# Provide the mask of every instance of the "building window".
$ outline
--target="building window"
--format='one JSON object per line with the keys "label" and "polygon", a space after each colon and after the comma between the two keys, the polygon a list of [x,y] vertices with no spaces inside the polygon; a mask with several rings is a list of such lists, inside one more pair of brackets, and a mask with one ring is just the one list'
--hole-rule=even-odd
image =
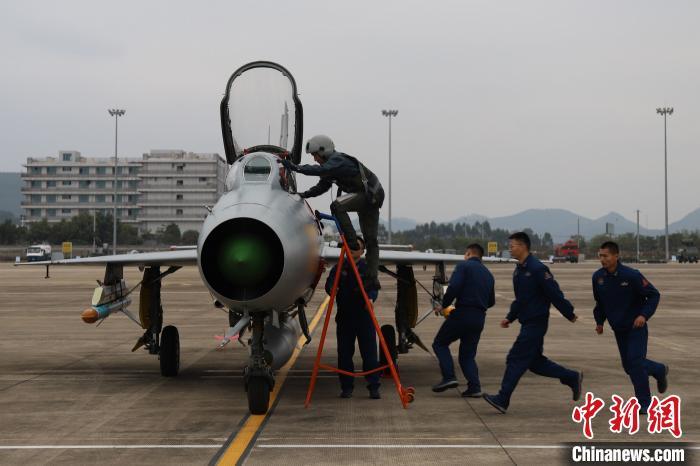
{"label": "building window", "polygon": [[47,195],[46,198],[46,202],[49,203],[55,203],[56,201],[56,195]]}
{"label": "building window", "polygon": [[63,200],[71,200],[71,195],[62,195],[61,198]]}
{"label": "building window", "polygon": [[129,187],[133,188],[137,188],[138,184],[138,181],[134,180],[132,180],[127,183],[129,183]]}
{"label": "building window", "polygon": [[79,198],[79,202],[84,203],[90,202],[89,201],[89,196],[87,195],[80,195]]}
{"label": "building window", "polygon": [[184,185],[184,181],[182,180],[176,180],[176,185],[178,186],[182,186]]}
{"label": "building window", "polygon": [[89,171],[88,168],[84,167],[80,167],[82,168],[79,168],[79,174],[82,175],[88,174]]}
{"label": "building window", "polygon": [[47,181],[46,184],[47,188],[50,187],[56,187],[56,181]]}
{"label": "building window", "polygon": [[67,181],[65,180],[63,181],[62,182],[62,186],[69,186],[71,185],[71,181]]}
{"label": "building window", "polygon": [[90,187],[91,183],[90,181],[79,181],[79,187],[84,188]]}
{"label": "building window", "polygon": [[179,172],[183,172],[184,170],[185,165],[184,164],[182,165],[177,165],[176,167],[176,171]]}
{"label": "building window", "polygon": [[71,172],[72,170],[72,168],[70,167],[62,167],[62,172]]}
{"label": "building window", "polygon": [[99,180],[95,182],[97,188],[105,188],[105,181],[101,180]]}
{"label": "building window", "polygon": [[30,198],[32,203],[40,203],[41,201],[41,195],[31,195],[31,197]]}
{"label": "building window", "polygon": [[31,167],[31,174],[41,174],[41,168],[39,167]]}
{"label": "building window", "polygon": [[103,195],[96,195],[95,198],[95,202],[101,203],[105,202],[105,196]]}
{"label": "building window", "polygon": [[177,194],[176,196],[176,200],[183,200],[183,195],[181,194]]}
{"label": "building window", "polygon": [[33,217],[39,217],[41,214],[41,209],[30,209],[30,216]]}
{"label": "building window", "polygon": [[107,174],[106,173],[106,167],[96,167],[96,174],[101,175]]}
{"label": "building window", "polygon": [[183,215],[183,209],[177,209],[176,211],[176,215],[180,216]]}
{"label": "building window", "polygon": [[30,186],[32,188],[40,188],[41,186],[41,182],[39,181],[31,181]]}
{"label": "building window", "polygon": [[61,213],[64,214],[71,214],[72,210],[70,209],[61,209]]}
{"label": "building window", "polygon": [[199,177],[199,182],[206,182],[207,180],[207,178],[205,177]]}
{"label": "building window", "polygon": [[56,215],[56,209],[47,209],[47,215],[50,217],[55,217]]}
{"label": "building window", "polygon": [[65,161],[71,161],[71,154],[69,153],[63,153],[62,156],[62,160]]}
{"label": "building window", "polygon": [[[47,174],[56,174],[57,172],[57,167],[47,167]],[[39,168],[39,174],[40,172],[41,168],[40,170]]]}

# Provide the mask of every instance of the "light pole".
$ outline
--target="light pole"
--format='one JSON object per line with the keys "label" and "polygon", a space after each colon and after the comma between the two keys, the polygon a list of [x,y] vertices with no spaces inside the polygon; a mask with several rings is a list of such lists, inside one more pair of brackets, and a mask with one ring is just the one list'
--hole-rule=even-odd
{"label": "light pole", "polygon": [[125,114],[125,109],[108,109],[110,116],[115,116],[115,141],[114,162],[113,203],[113,254],[117,254],[117,187],[118,147],[118,118]]}
{"label": "light pole", "polygon": [[672,115],[674,110],[673,107],[656,108],[657,114],[663,115],[664,119],[664,161],[665,193],[665,259],[667,262],[670,260],[669,249],[668,211],[668,191],[667,168],[667,116]]}
{"label": "light pole", "polygon": [[640,211],[636,209],[636,220],[637,226],[636,224],[637,229],[636,234],[636,255],[637,263],[641,262],[640,261],[640,238],[639,233],[640,235],[639,224],[639,215]]}
{"label": "light pole", "polygon": [[391,203],[392,199],[391,190],[391,144],[392,140],[391,133],[391,121],[392,117],[396,117],[398,114],[398,110],[382,110],[382,115],[388,117],[389,125],[389,136],[388,147],[389,165],[388,204],[388,243],[392,245],[392,218]]}

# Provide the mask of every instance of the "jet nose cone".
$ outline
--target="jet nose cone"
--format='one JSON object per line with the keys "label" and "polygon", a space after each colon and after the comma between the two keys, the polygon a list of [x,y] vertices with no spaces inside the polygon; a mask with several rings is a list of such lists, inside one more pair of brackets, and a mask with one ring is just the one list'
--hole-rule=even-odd
{"label": "jet nose cone", "polygon": [[263,240],[259,237],[251,235],[240,235],[229,239],[222,245],[221,254],[219,261],[219,269],[224,276],[233,284],[244,287],[254,286],[266,278],[272,264],[272,259],[269,249]]}

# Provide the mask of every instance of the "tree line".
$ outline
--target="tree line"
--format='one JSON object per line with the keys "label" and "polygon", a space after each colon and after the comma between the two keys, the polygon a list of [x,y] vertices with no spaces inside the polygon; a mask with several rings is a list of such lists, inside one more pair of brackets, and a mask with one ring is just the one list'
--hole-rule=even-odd
{"label": "tree line", "polygon": [[[97,246],[101,246],[105,243],[112,244],[113,238],[113,224],[112,215],[99,212],[94,217],[88,213],[82,213],[69,219],[64,219],[59,222],[49,223],[46,219],[23,226],[16,225],[10,219],[0,224],[0,245],[27,245],[40,243],[59,244],[65,241],[70,241],[77,245],[92,245],[93,241]],[[189,245],[197,243],[198,231],[188,230],[182,233],[176,224],[170,224],[153,233],[140,233],[136,227],[127,223],[123,223],[117,220],[117,238],[120,244],[136,245],[147,244],[174,245]]]}
{"label": "tree line", "polygon": [[[412,244],[416,250],[454,250],[461,254],[469,243],[480,243],[486,251],[487,242],[497,242],[499,251],[508,250],[508,237],[513,231],[498,228],[492,229],[488,221],[471,223],[438,223],[434,222],[419,224],[413,229],[392,233],[392,242],[399,244]],[[604,241],[615,240],[620,245],[622,258],[627,261],[636,259],[636,235],[632,233],[611,236],[603,234],[587,239],[578,237],[580,252],[588,258],[596,258],[599,247]],[[640,260],[663,260],[665,256],[665,239],[663,235],[657,236],[640,235]],[[529,235],[532,243],[532,252],[539,257],[547,257],[554,254],[556,246],[550,233],[546,232],[540,235],[529,228],[522,230]],[[700,232],[696,230],[669,234],[669,247],[671,255],[675,254],[689,242],[700,246]],[[578,240],[574,234],[571,239]]]}

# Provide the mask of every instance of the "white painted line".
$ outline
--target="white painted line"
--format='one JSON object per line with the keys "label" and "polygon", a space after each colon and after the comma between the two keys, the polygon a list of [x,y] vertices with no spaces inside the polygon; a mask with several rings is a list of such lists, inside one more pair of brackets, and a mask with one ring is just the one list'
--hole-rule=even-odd
{"label": "white painted line", "polygon": [[222,444],[206,444],[164,445],[159,445],[0,445],[0,450],[23,450],[46,449],[208,449],[221,448]]}

